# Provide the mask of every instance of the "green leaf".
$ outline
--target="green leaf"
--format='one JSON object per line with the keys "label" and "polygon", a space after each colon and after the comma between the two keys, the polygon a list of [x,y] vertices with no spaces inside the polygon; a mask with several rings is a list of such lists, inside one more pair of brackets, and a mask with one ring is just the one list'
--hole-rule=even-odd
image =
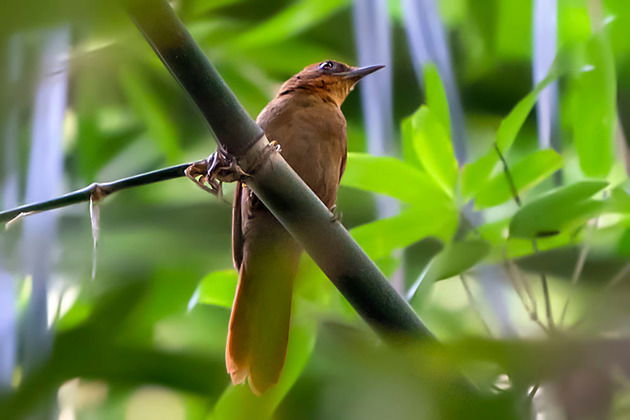
{"label": "green leaf", "polygon": [[622,235],[618,243],[618,253],[624,257],[626,258],[630,258],[630,228],[627,228]]}
{"label": "green leaf", "polygon": [[452,243],[446,246],[435,258],[432,262],[427,278],[434,280],[439,280],[449,278],[463,273],[473,267],[480,261],[487,256],[491,248],[489,243],[481,239],[471,239]]}
{"label": "green leaf", "polygon": [[491,150],[486,154],[475,161],[464,165],[462,170],[461,183],[462,194],[464,198],[469,199],[476,195],[483,186],[488,182],[495,167],[499,160],[495,150]]}
{"label": "green leaf", "polygon": [[610,48],[602,34],[596,35],[586,44],[584,53],[587,64],[587,70],[580,71],[574,79],[571,85],[571,118],[573,129],[575,147],[578,155],[581,169],[586,176],[603,178],[607,176],[611,169],[613,164],[614,135],[616,122],[616,81],[613,58]]}
{"label": "green leaf", "polygon": [[424,67],[424,81],[426,96],[426,102],[429,109],[434,113],[449,137],[451,135],[450,130],[451,126],[448,102],[446,92],[438,71],[435,65],[431,63]]}
{"label": "green leaf", "polygon": [[573,226],[582,223],[601,209],[604,203],[589,198],[595,194],[605,188],[609,183],[601,181],[584,181],[556,189],[540,197],[525,205],[514,215],[510,224],[510,233],[511,237],[533,238],[553,235]]}
{"label": "green leaf", "polygon": [[[535,104],[541,91],[560,76],[568,71],[568,51],[562,50],[558,54],[550,71],[546,78],[539,82],[529,94],[519,102],[501,122],[497,131],[495,143],[503,155],[507,155],[513,144],[518,134]],[[465,198],[471,198],[486,185],[500,160],[495,150],[489,150],[486,154],[474,162],[464,166],[462,173],[462,193]]]}
{"label": "green leaf", "polygon": [[407,203],[418,205],[427,202],[437,202],[439,206],[451,201],[429,176],[424,173],[397,159],[390,157],[378,157],[361,153],[349,153],[346,172],[341,180],[341,185],[390,196]]}
{"label": "green leaf", "polygon": [[173,162],[178,160],[181,154],[177,129],[166,106],[162,103],[159,95],[151,87],[144,76],[138,72],[129,68],[124,68],[120,73],[121,82],[129,101],[136,112],[146,125],[149,135],[156,143],[159,148],[169,161]]}
{"label": "green leaf", "polygon": [[612,190],[610,197],[607,201],[607,211],[615,213],[621,213],[630,214],[630,195],[625,191],[623,187],[619,187]]}
{"label": "green leaf", "polygon": [[240,47],[248,47],[266,45],[289,39],[311,27],[323,21],[349,3],[349,0],[303,0],[292,3],[274,16],[265,20],[263,23],[246,32],[234,42]]}
{"label": "green leaf", "polygon": [[202,279],[196,291],[197,299],[199,303],[219,306],[231,308],[234,298],[238,277],[238,273],[234,270],[224,270],[211,272]]}
{"label": "green leaf", "polygon": [[412,208],[404,210],[398,215],[359,226],[351,230],[352,235],[371,258],[376,260],[390,255],[392,251],[406,247],[428,236],[434,236],[445,241],[453,235],[458,221],[458,214],[453,202],[441,206],[434,203],[420,208]]}
{"label": "green leaf", "polygon": [[228,387],[216,404],[213,415],[209,418],[215,420],[242,420],[257,419],[264,420],[270,418],[277,407],[298,379],[311,355],[315,346],[317,329],[314,322],[302,322],[292,326],[290,331],[286,362],[281,374],[278,384],[260,396],[254,395],[246,384]]}
{"label": "green leaf", "polygon": [[[515,260],[519,267],[523,268],[524,270],[551,275],[567,279],[571,279],[574,275],[576,262],[580,257],[580,246],[566,246],[559,248],[540,252],[519,258]],[[580,280],[602,283],[610,280],[620,273],[628,263],[628,259],[597,247],[591,247],[588,257],[584,262],[580,275]],[[630,278],[630,273],[626,273],[625,278]]]}
{"label": "green leaf", "polygon": [[414,147],[414,124],[413,120],[414,116],[413,114],[402,120],[401,127],[401,136],[403,161],[417,168],[422,169],[422,165],[419,160]]}
{"label": "green leaf", "polygon": [[413,116],[413,143],[417,156],[425,170],[448,195],[452,197],[458,175],[458,167],[450,137],[447,130],[443,126],[441,122],[429,108],[422,106]]}
{"label": "green leaf", "polygon": [[[510,166],[510,173],[517,191],[519,194],[533,187],[545,179],[559,169],[562,165],[562,157],[552,149],[546,149],[537,151],[529,155],[514,165]],[[488,181],[476,197],[475,203],[477,207],[482,208],[495,206],[503,203],[513,198],[513,193],[507,179],[506,175],[503,171]]]}
{"label": "green leaf", "polygon": [[518,133],[521,129],[537,100],[538,96],[541,91],[558,77],[558,72],[552,70],[548,76],[536,85],[534,89],[517,104],[508,115],[501,121],[496,138],[496,143],[503,154],[507,154],[514,142]]}

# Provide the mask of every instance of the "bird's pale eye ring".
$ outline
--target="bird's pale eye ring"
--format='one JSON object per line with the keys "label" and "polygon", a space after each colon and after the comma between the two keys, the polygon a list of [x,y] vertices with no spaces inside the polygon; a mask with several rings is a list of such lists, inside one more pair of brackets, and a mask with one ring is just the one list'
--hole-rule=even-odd
{"label": "bird's pale eye ring", "polygon": [[326,62],[322,62],[319,66],[320,69],[325,70],[329,70],[333,69],[334,65],[335,64],[331,61],[324,61]]}

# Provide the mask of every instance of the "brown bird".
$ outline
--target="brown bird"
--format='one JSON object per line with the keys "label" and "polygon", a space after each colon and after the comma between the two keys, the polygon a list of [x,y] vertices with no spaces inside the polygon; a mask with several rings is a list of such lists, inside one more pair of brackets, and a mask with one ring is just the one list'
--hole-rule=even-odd
{"label": "brown bird", "polygon": [[[234,384],[243,383],[248,377],[250,387],[254,393],[261,394],[278,381],[285,359],[288,338],[293,284],[302,250],[299,245],[264,206],[246,185],[240,184],[236,188],[233,207],[232,241],[234,265],[239,272],[239,281],[230,319],[226,352],[227,369]],[[282,156],[329,209],[334,206],[340,179],[344,171],[347,156],[346,121],[340,107],[356,83],[363,77],[384,66],[372,66],[359,68],[333,61],[326,61],[308,66],[285,82],[277,95],[259,114],[257,121],[270,141],[276,141],[280,144]]]}

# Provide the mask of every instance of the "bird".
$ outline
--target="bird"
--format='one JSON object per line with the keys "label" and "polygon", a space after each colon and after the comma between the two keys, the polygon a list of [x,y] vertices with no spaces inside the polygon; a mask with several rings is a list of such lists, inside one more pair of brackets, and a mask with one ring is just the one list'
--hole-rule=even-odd
{"label": "bird", "polygon": [[[260,395],[278,382],[286,357],[291,311],[293,282],[296,276],[302,249],[299,245],[248,187],[244,181],[237,184],[234,195],[232,218],[232,246],[233,262],[238,274],[238,282],[229,322],[226,350],[226,366],[233,384],[241,384],[247,381],[253,394]],[[359,80],[385,66],[353,67],[338,61],[326,60],[306,67],[283,83],[277,94],[259,114],[256,121],[268,139],[278,143],[283,157],[302,179],[329,209],[334,208],[341,177],[345,169],[347,153],[346,120],[340,106]]]}

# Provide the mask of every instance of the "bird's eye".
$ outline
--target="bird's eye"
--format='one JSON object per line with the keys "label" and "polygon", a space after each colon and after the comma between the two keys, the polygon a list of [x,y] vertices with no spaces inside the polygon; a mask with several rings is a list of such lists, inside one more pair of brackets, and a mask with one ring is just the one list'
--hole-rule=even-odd
{"label": "bird's eye", "polygon": [[322,62],[319,66],[319,68],[325,70],[329,70],[333,69],[334,65],[335,64],[331,61],[324,61],[326,62]]}

